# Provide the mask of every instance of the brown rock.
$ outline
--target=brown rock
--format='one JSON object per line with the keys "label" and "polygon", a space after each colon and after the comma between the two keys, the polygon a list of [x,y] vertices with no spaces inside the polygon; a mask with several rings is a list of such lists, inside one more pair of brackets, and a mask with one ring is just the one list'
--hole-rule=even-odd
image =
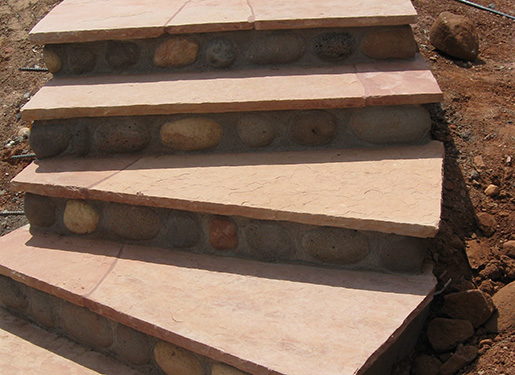
{"label": "brown rock", "polygon": [[425,355],[419,355],[413,362],[411,370],[411,375],[438,375],[439,368],[441,367],[442,363],[439,359],[433,356]]}
{"label": "brown rock", "polygon": [[370,250],[368,239],[364,235],[357,231],[349,230],[338,228],[321,227],[308,232],[303,236],[302,245],[311,256],[323,262],[343,264],[350,264],[357,263],[366,257]]}
{"label": "brown rock", "polygon": [[247,56],[248,60],[254,64],[282,64],[294,62],[304,55],[305,47],[303,38],[302,38],[290,31],[288,32],[276,32],[259,37],[250,47]]}
{"label": "brown rock", "polygon": [[462,319],[470,321],[476,328],[486,322],[493,312],[495,307],[490,296],[477,289],[474,289],[445,295],[444,304],[441,311],[450,317],[458,319]]}
{"label": "brown rock", "polygon": [[68,54],[68,65],[71,70],[74,74],[78,74],[87,73],[93,71],[96,65],[97,57],[93,50],[87,47],[83,46],[74,46],[69,49]]}
{"label": "brown rock", "polygon": [[501,262],[495,259],[487,263],[484,269],[479,272],[480,276],[484,278],[489,278],[493,280],[497,280],[501,278],[503,275],[503,268]]}
{"label": "brown rock", "polygon": [[465,250],[470,267],[475,270],[485,265],[489,260],[491,255],[491,251],[489,246],[487,242],[480,239],[473,239],[467,241]]}
{"label": "brown rock", "polygon": [[493,283],[490,279],[485,279],[487,280],[483,280],[479,286],[479,289],[485,293],[491,296],[495,293],[495,287]]}
{"label": "brown rock", "polygon": [[113,347],[114,352],[130,363],[137,365],[144,365],[150,361],[150,349],[151,349],[149,341],[146,335],[121,324],[118,324],[114,330],[115,340]]}
{"label": "brown rock", "polygon": [[293,117],[290,124],[290,136],[297,144],[308,146],[317,146],[329,143],[336,136],[336,123],[332,116],[328,112],[320,111],[311,111],[299,114]]}
{"label": "brown rock", "polygon": [[46,47],[43,51],[43,58],[46,66],[49,72],[54,74],[59,72],[62,68],[62,63],[61,59],[55,52],[50,50]]}
{"label": "brown rock", "polygon": [[460,345],[454,354],[440,367],[438,375],[452,375],[467,365],[473,362],[477,355],[477,348],[474,346],[466,346]]}
{"label": "brown rock", "polygon": [[434,318],[429,324],[426,333],[430,343],[434,350],[438,352],[445,352],[454,349],[458,344],[470,338],[474,333],[474,329],[470,321],[466,320],[439,318]]}
{"label": "brown rock", "polygon": [[199,47],[198,43],[190,39],[182,37],[175,37],[162,42],[156,49],[154,56],[154,64],[159,67],[172,67],[176,68],[188,66],[195,62],[197,58]]}
{"label": "brown rock", "polygon": [[233,367],[224,364],[218,363],[216,363],[212,365],[211,375],[249,375]]}
{"label": "brown rock", "polygon": [[15,310],[22,311],[28,306],[27,298],[26,294],[18,284],[10,278],[2,275],[0,275],[0,306],[2,305],[11,308]]}
{"label": "brown rock", "polygon": [[224,217],[212,217],[209,228],[209,239],[211,244],[215,249],[222,250],[227,250],[236,248],[238,245],[238,232],[236,224],[230,218]]}
{"label": "brown rock", "polygon": [[136,43],[124,41],[108,41],[106,48],[105,57],[106,61],[111,68],[116,69],[124,69],[129,67],[137,63],[140,55],[140,48]]}
{"label": "brown rock", "polygon": [[418,142],[429,136],[429,132],[431,128],[431,120],[428,111],[421,106],[392,106],[388,107],[373,107],[356,110],[353,114],[350,120],[349,125],[356,136],[364,141],[375,144],[406,143],[411,143]]}
{"label": "brown rock", "polygon": [[485,189],[484,194],[490,197],[494,197],[498,196],[500,192],[500,188],[497,185],[491,184]]}
{"label": "brown rock", "polygon": [[501,332],[513,330],[515,329],[515,280],[498,291],[493,297],[493,302],[497,310],[494,313],[485,326],[489,332]]}
{"label": "brown rock", "polygon": [[392,236],[389,240],[385,242],[381,249],[381,260],[384,266],[389,270],[393,272],[408,273],[417,273],[421,272],[423,262],[425,258],[426,243],[422,239],[397,236]]}
{"label": "brown rock", "polygon": [[70,200],[66,203],[63,220],[66,228],[72,232],[78,234],[87,234],[92,233],[96,230],[99,220],[99,216],[95,209],[87,202],[78,200]]}
{"label": "brown rock", "polygon": [[295,252],[295,248],[289,234],[286,229],[277,222],[256,221],[251,222],[246,229],[246,238],[253,252],[258,258],[269,261],[274,261],[280,259],[290,259]]}
{"label": "brown rock", "polygon": [[30,308],[31,314],[35,321],[44,326],[49,328],[53,328],[55,326],[56,320],[55,302],[53,301],[53,297],[45,293],[40,292],[34,289],[31,292],[31,310]]}
{"label": "brown rock", "polygon": [[393,27],[372,31],[366,34],[362,41],[361,48],[362,51],[366,56],[377,59],[389,59],[394,58],[401,59],[412,58],[417,51],[416,43],[410,26],[401,26],[397,27]]}
{"label": "brown rock", "polygon": [[202,150],[214,147],[218,145],[222,139],[223,135],[223,129],[219,124],[212,120],[204,118],[188,118],[166,123],[161,127],[160,134],[161,142],[166,146],[177,150],[186,151],[193,151]]}
{"label": "brown rock", "polygon": [[442,12],[435,21],[430,30],[430,41],[432,45],[441,51],[460,59],[473,61],[477,57],[479,50],[479,45],[478,36],[474,25],[471,20],[463,16],[455,15],[449,12]]}
{"label": "brown rock", "polygon": [[88,127],[84,124],[80,124],[76,126],[72,133],[72,149],[74,153],[80,156],[84,156],[88,154],[90,149],[90,132]]}
{"label": "brown rock", "polygon": [[56,206],[50,198],[43,196],[27,193],[26,192],[24,199],[24,210],[25,214],[31,225],[38,227],[50,227],[55,223],[56,219]]}
{"label": "brown rock", "polygon": [[166,234],[167,241],[169,241],[172,246],[179,248],[187,248],[192,247],[198,243],[202,236],[202,231],[200,223],[194,214],[187,212],[175,211],[170,216],[168,223]]}
{"label": "brown rock", "polygon": [[276,129],[267,119],[262,116],[254,115],[250,115],[240,118],[237,125],[238,134],[241,140],[250,147],[263,147],[269,145],[274,139],[276,135]]}
{"label": "brown rock", "polygon": [[324,61],[341,61],[351,56],[354,52],[356,47],[356,42],[351,34],[343,32],[326,32],[313,38],[312,43],[312,47],[314,54]]}
{"label": "brown rock", "polygon": [[479,213],[478,213],[476,217],[476,221],[478,226],[485,235],[489,237],[490,236],[495,232],[497,227],[497,223],[493,215],[483,212]]}
{"label": "brown rock", "polygon": [[93,135],[93,140],[96,147],[99,151],[107,153],[123,153],[140,151],[147,146],[150,140],[150,134],[147,126],[132,120],[125,120],[122,122],[107,122],[98,126]]}
{"label": "brown rock", "polygon": [[108,320],[92,312],[85,308],[68,303],[65,303],[62,308],[61,314],[61,318],[65,328],[74,338],[81,342],[94,347],[100,347],[105,348],[110,347],[113,342],[113,337],[111,328]]}
{"label": "brown rock", "polygon": [[154,358],[161,369],[168,375],[204,375],[200,361],[191,353],[182,348],[176,346],[167,342],[159,341],[154,348]]}
{"label": "brown rock", "polygon": [[512,258],[515,258],[515,240],[509,240],[504,243],[502,247],[504,253],[508,256]]}
{"label": "brown rock", "polygon": [[108,211],[108,221],[110,230],[117,234],[119,236],[127,239],[136,240],[148,240],[153,238],[158,234],[161,227],[161,222],[158,216],[154,213],[152,209],[147,207],[116,204],[111,204]]}
{"label": "brown rock", "polygon": [[29,139],[29,143],[32,149],[37,156],[37,157],[42,159],[58,155],[65,151],[68,147],[71,139],[71,134],[67,126],[62,123],[46,123],[36,122],[32,127]]}

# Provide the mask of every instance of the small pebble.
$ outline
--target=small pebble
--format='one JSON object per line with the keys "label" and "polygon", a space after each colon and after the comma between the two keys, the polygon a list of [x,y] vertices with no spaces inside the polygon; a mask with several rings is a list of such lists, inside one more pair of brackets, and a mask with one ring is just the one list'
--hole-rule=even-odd
{"label": "small pebble", "polygon": [[490,184],[485,190],[484,192],[487,196],[492,197],[498,196],[500,192],[500,188],[496,185],[492,184]]}

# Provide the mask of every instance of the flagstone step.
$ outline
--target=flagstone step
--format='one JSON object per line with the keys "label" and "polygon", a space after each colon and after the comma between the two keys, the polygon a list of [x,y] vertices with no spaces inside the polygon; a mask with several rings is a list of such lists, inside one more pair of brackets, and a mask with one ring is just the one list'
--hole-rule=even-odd
{"label": "flagstone step", "polygon": [[[304,266],[271,264],[232,258],[202,255],[81,238],[72,238],[40,233],[33,236],[26,226],[0,238],[0,273],[21,283],[78,306],[84,306],[95,314],[172,344],[160,343],[153,348],[156,361],[165,370],[174,368],[174,352],[191,371],[183,373],[209,375],[212,361],[219,361],[251,374],[302,375],[389,374],[389,365],[410,348],[418,334],[413,325],[420,326],[420,319],[432,298],[435,280],[429,269],[421,275],[398,275],[317,268]],[[96,322],[96,330],[92,331],[87,324],[72,325],[76,336],[83,337],[106,334],[110,342],[109,331],[102,331],[104,322],[83,312],[62,308],[57,321],[83,317]],[[23,299],[23,288],[18,288],[16,296]]]}
{"label": "flagstone step", "polygon": [[156,0],[143,2],[136,0],[112,0],[108,2],[101,0],[65,0],[57,6],[29,33],[31,41],[40,44],[82,42],[102,40],[139,39],[159,36],[165,33],[197,33],[257,29],[294,29],[320,27],[351,27],[405,25],[416,22],[416,11],[409,0],[395,0],[387,2],[375,0],[365,0],[358,2],[350,0],[333,0],[321,2],[316,0],[305,0],[300,5],[297,1],[244,0],[217,1],[211,0]]}
{"label": "flagstone step", "polygon": [[63,198],[88,199],[200,212],[265,220],[288,221],[312,225],[341,227],[351,229],[375,231],[417,237],[433,237],[438,230],[440,218],[443,150],[442,143],[433,141],[425,145],[374,149],[325,150],[296,152],[229,154],[144,156],[133,154],[122,157],[73,159],[63,158],[44,159],[31,164],[13,180],[14,188],[31,193]]}
{"label": "flagstone step", "polygon": [[43,375],[57,374],[76,375],[97,375],[101,374],[108,375],[141,375],[143,374],[122,364],[102,354],[93,351],[56,334],[44,330],[20,318],[10,314],[0,308],[0,367],[3,375],[18,375],[22,374]]}
{"label": "flagstone step", "polygon": [[420,104],[441,101],[442,94],[434,77],[421,56],[412,61],[379,62],[329,68],[311,68],[269,69],[247,72],[164,73],[160,74],[65,78],[55,78],[45,85],[22,109],[22,116],[26,121],[86,117],[155,115],[186,113],[215,113],[257,111],[321,109],[360,107],[379,105],[397,105]]}

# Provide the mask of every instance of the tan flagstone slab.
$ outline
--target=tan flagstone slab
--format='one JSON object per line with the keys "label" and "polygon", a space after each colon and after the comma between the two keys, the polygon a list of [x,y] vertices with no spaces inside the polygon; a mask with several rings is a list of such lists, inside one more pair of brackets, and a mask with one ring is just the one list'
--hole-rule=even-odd
{"label": "tan flagstone slab", "polygon": [[164,33],[166,24],[183,6],[185,0],[154,0],[150,1],[132,0],[65,0],[58,5],[32,29],[29,35],[31,42],[43,44],[79,42],[113,39],[147,38],[156,37]]}
{"label": "tan flagstone slab", "polygon": [[28,121],[60,118],[195,113],[341,108],[380,104],[384,105],[417,104],[441,101],[442,94],[431,72],[420,58],[401,64],[382,63],[329,68],[264,70],[217,73],[175,73],[144,75],[70,78],[55,78],[42,88],[22,109],[23,118]]}
{"label": "tan flagstone slab", "polygon": [[253,25],[252,12],[248,4],[247,0],[189,0],[184,6],[166,25],[166,30],[170,33],[193,33],[214,32],[238,30],[246,30],[253,29]]}
{"label": "tan flagstone slab", "polygon": [[377,63],[366,63],[357,65],[357,77],[365,89],[366,105],[372,105],[418,104],[422,103],[439,102],[443,100],[443,95],[438,84],[423,57],[418,53],[413,61],[400,61],[400,60]]}
{"label": "tan flagstone slab", "polygon": [[[79,162],[44,160],[37,161],[13,180],[14,187],[28,192],[73,198],[86,198],[125,203],[172,208],[226,215],[234,215],[267,220],[282,220],[317,225],[324,225],[421,237],[433,237],[438,230],[440,218],[443,148],[439,141],[424,145],[376,149],[358,149],[263,153],[145,156],[114,175],[93,177],[85,168],[76,168]],[[85,163],[103,165],[104,159],[87,159]]]}
{"label": "tan flagstone slab", "polygon": [[[429,270],[420,275],[400,275],[318,268],[305,266],[264,263],[242,259],[176,252],[163,249],[125,245],[112,268],[91,294],[77,294],[77,298],[95,312],[139,330],[254,374],[310,375],[315,374],[335,375],[360,373],[385,351],[405,328],[430,302],[435,283],[434,278]],[[64,264],[63,252],[44,253],[44,242],[49,241],[53,247],[62,247],[79,259],[82,253],[59,243],[67,238],[50,234],[43,236],[38,247],[31,250],[30,232],[24,228],[0,238],[1,265],[14,253],[33,255],[39,249],[49,263]],[[78,282],[85,271],[70,275],[64,267],[59,268],[62,272],[32,275],[33,269],[28,270],[11,262],[10,271],[31,286],[32,280],[39,278],[39,284],[62,285],[66,282]],[[75,240],[82,248],[103,249],[106,242],[80,238]],[[97,254],[100,263],[105,255]]]}
{"label": "tan flagstone slab", "polygon": [[410,1],[402,0],[379,1],[375,0],[326,0],[322,1],[316,0],[299,1],[291,0],[249,0],[255,16],[255,29],[279,29],[325,27],[344,27],[411,24],[416,22],[416,12]]}
{"label": "tan flagstone slab", "polygon": [[41,375],[97,375],[101,374],[108,375],[139,375],[142,374],[116,361],[90,349],[79,345],[56,334],[44,330],[0,309],[0,367],[2,375],[18,375],[22,374]]}

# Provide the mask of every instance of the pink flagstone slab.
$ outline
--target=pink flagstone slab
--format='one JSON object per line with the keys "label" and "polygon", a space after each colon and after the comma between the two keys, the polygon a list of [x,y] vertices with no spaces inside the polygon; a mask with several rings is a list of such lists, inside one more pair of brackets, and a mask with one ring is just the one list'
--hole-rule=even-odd
{"label": "pink flagstone slab", "polygon": [[48,332],[4,311],[0,309],[0,367],[2,375],[18,375],[22,374],[41,375],[101,375],[140,375],[142,374],[110,358],[68,340],[54,333]]}
{"label": "pink flagstone slab", "polygon": [[77,43],[101,40],[157,37],[166,31],[176,33],[195,33],[247,29],[272,29],[326,27],[384,26],[414,23],[416,19],[416,13],[409,0],[395,0],[386,2],[377,0],[331,0],[327,1],[307,0],[300,2],[292,0],[160,0],[64,0],[30,31],[30,39],[35,43],[45,44],[58,43]]}
{"label": "pink flagstone slab", "polygon": [[62,118],[145,115],[183,113],[229,112],[360,107],[370,104],[392,105],[437,102],[443,98],[433,75],[420,58],[399,65],[386,63],[373,65],[306,69],[301,68],[273,70],[258,70],[249,72],[199,73],[176,73],[124,76],[55,78],[42,88],[22,109],[23,118],[27,121]]}
{"label": "pink flagstone slab", "polygon": [[[324,225],[421,237],[433,237],[438,230],[440,218],[443,148],[441,142],[432,142],[426,145],[373,149],[323,150],[317,151],[229,154],[144,156],[116,174],[94,176],[76,160],[40,160],[19,174],[13,181],[14,187],[32,193],[73,198],[85,198],[133,204],[172,208],[226,215],[234,215],[267,220],[282,220],[317,225]],[[109,159],[83,159],[86,165],[109,165]]]}
{"label": "pink flagstone slab", "polygon": [[255,16],[255,29],[279,29],[325,27],[344,27],[367,26],[408,24],[416,22],[416,12],[410,1],[400,0],[381,1],[375,0],[326,0],[322,1],[316,0],[299,1],[291,0],[249,0]]}
{"label": "pink flagstone slab", "polygon": [[[386,350],[404,329],[430,302],[436,281],[429,270],[419,275],[400,275],[318,268],[296,265],[272,264],[233,258],[175,252],[163,249],[125,245],[113,265],[91,293],[80,293],[76,288],[68,292],[75,295],[72,302],[85,304],[93,311],[131,327],[254,374],[299,375],[325,374],[334,375],[361,373]],[[63,265],[69,260],[61,259],[67,252],[81,260],[83,252],[70,248],[65,238],[50,234],[42,235],[34,249],[28,228],[22,228],[0,239],[0,258],[1,272],[32,286],[33,280],[39,279],[38,285],[62,285],[67,290],[66,282],[79,283],[83,275],[93,269],[92,262],[87,262],[83,271],[71,275],[63,266],[55,272],[33,274],[34,270],[10,258],[16,253],[32,257],[41,251],[48,264]],[[75,243],[82,248],[91,248],[90,253],[102,263],[107,254],[98,254],[106,245],[105,241],[74,239]],[[45,253],[45,240],[53,247],[62,248],[60,252]],[[84,282],[86,292],[91,290],[91,283]]]}

